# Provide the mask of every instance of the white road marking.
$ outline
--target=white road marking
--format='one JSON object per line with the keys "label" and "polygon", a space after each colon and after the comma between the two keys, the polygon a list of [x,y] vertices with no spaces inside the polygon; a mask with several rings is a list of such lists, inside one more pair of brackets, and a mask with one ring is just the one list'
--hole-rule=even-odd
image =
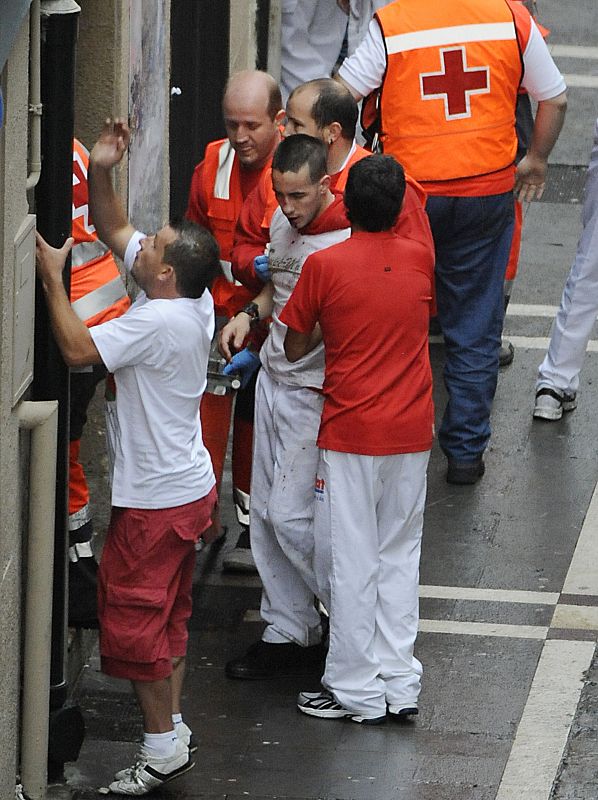
{"label": "white road marking", "polygon": [[493,602],[535,604],[542,605],[556,605],[559,599],[559,593],[500,589],[468,587],[421,585],[419,593],[421,598],[485,601]]}
{"label": "white road marking", "polygon": [[575,74],[563,74],[563,77],[568,88],[574,87],[581,88],[598,88],[598,76],[583,75]]}
{"label": "white road marking", "polygon": [[506,313],[507,316],[526,317],[541,317],[554,318],[558,310],[558,306],[548,305],[541,305],[509,303]]}
{"label": "white road marking", "polygon": [[559,604],[555,609],[551,623],[551,628],[559,628],[573,630],[585,630],[598,631],[598,607],[594,606],[584,606],[563,604]]}
{"label": "white road marking", "polygon": [[563,594],[598,595],[598,485],[591,499],[563,587]]}
{"label": "white road marking", "polygon": [[[549,345],[550,339],[547,337],[536,337],[518,336],[510,335],[507,330],[504,335],[512,343],[514,347],[518,347],[522,349],[535,350],[547,350]],[[591,353],[598,352],[598,340],[590,340],[587,345],[586,352]],[[430,335],[429,340],[430,344],[443,344],[443,339],[442,335]]]}
{"label": "white road marking", "polygon": [[498,624],[467,621],[443,620],[419,619],[419,631],[426,633],[437,633],[459,635],[468,635],[486,637],[496,637],[532,639],[545,639],[549,629],[545,626]]}
{"label": "white road marking", "polygon": [[584,673],[590,665],[594,651],[594,642],[549,640],[545,642],[528,697],[495,800],[549,800],[553,784],[561,761],[584,682]]}
{"label": "white road marking", "polygon": [[598,60],[598,47],[584,46],[567,45],[551,44],[549,41],[548,47],[553,57],[588,59],[594,59]]}

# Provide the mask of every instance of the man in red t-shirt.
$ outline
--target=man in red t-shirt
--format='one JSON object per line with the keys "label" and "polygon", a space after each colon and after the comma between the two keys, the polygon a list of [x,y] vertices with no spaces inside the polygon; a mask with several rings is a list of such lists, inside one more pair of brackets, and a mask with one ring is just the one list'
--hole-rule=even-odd
{"label": "man in red t-shirt", "polygon": [[330,612],[330,644],[322,683],[324,692],[299,694],[298,707],[304,713],[323,718],[349,718],[369,725],[385,721],[387,712],[402,717],[416,714],[423,667],[413,654],[418,622],[418,576],[426,485],[426,472],[433,435],[432,379],[428,351],[428,329],[432,294],[434,258],[428,247],[392,232],[403,198],[405,183],[403,168],[390,156],[374,156],[360,161],[350,171],[344,198],[352,230],[350,239],[308,257],[296,287],[279,318],[288,326],[284,349],[291,363],[302,358],[323,339],[325,354],[324,404],[318,440],[320,458],[315,486],[315,570],[319,596]]}

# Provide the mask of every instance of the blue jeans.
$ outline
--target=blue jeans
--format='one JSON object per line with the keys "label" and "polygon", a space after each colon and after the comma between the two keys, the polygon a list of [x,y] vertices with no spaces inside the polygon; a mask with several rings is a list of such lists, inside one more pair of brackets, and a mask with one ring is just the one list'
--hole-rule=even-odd
{"label": "blue jeans", "polygon": [[436,248],[436,283],[438,318],[444,335],[446,356],[444,378],[449,397],[438,436],[440,445],[447,457],[457,462],[470,463],[481,458],[490,437],[490,414],[498,377],[498,361],[504,315],[503,284],[514,226],[514,200],[512,192],[497,195],[476,197],[428,197],[427,209]]}

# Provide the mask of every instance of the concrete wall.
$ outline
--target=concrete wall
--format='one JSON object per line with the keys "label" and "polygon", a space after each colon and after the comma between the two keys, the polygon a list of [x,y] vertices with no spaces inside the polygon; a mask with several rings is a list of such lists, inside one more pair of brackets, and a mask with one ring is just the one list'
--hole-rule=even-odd
{"label": "concrete wall", "polygon": [[255,21],[257,6],[256,0],[230,0],[230,74],[246,69],[255,69],[257,50],[255,32]]}
{"label": "concrete wall", "polygon": [[[17,755],[20,649],[22,557],[23,538],[19,497],[20,476],[25,458],[20,456],[18,423],[12,405],[12,389],[10,377],[12,373],[14,274],[14,238],[28,210],[25,188],[27,170],[28,82],[29,25],[27,16],[22,24],[2,76],[6,114],[5,127],[0,133],[0,362],[2,377],[0,384],[0,496],[2,500],[0,519],[0,595],[2,599],[2,613],[0,617],[0,761],[0,799],[14,798],[14,782]],[[23,448],[27,443],[27,438],[23,436]]]}
{"label": "concrete wall", "polygon": [[[92,147],[97,138],[106,117],[129,117],[129,0],[85,0],[81,5],[77,51],[76,91],[75,104],[75,133],[88,148]],[[119,192],[126,201],[128,175],[126,158],[115,176]]]}

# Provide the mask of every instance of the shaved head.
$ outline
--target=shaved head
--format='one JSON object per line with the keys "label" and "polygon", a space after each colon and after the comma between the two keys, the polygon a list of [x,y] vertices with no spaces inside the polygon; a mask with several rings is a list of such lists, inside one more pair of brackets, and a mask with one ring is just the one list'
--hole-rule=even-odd
{"label": "shaved head", "polygon": [[269,74],[260,70],[245,70],[231,75],[226,84],[223,99],[223,106],[237,103],[241,101],[269,114],[272,120],[283,107],[281,92],[276,80]]}
{"label": "shaved head", "polygon": [[246,70],[232,75],[227,82],[223,98],[222,107],[224,122],[229,140],[238,157],[241,164],[245,169],[260,169],[266,164],[280,139],[279,126],[284,115],[280,90],[275,80],[267,73],[257,70]]}

